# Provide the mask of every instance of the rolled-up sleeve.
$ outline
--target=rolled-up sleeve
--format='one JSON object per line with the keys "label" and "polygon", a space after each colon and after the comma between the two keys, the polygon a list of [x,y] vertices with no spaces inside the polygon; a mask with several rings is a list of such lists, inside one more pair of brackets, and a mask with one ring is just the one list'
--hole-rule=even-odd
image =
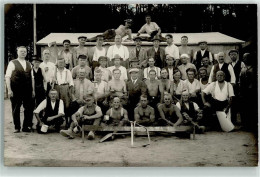
{"label": "rolled-up sleeve", "polygon": [[46,108],[47,102],[45,98],[38,106],[34,111],[34,113],[39,114],[42,110]]}
{"label": "rolled-up sleeve", "polygon": [[64,114],[65,116],[64,109],[64,105],[63,100],[60,99],[59,105],[59,109],[58,114]]}

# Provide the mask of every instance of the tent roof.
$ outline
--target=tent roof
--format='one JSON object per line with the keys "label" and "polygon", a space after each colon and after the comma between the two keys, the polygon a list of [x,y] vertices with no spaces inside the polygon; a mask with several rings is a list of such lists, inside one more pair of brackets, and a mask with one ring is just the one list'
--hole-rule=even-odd
{"label": "tent roof", "polygon": [[[174,43],[175,44],[180,45],[180,41],[182,36],[188,36],[189,40],[189,45],[194,45],[198,44],[199,41],[205,40],[210,44],[241,44],[245,42],[245,41],[240,40],[218,32],[206,32],[204,33],[168,33],[173,35]],[[71,45],[78,45],[78,40],[77,38],[82,35],[86,36],[90,38],[102,33],[50,33],[50,34],[43,38],[37,42],[37,45],[47,45],[51,42],[56,41],[57,45],[62,45],[62,43],[64,39],[68,39],[71,41]],[[123,42],[123,44],[129,45],[133,44],[132,40],[131,42]],[[147,42],[145,41],[144,40],[143,45],[147,44],[151,44],[151,42]],[[86,45],[93,45],[93,42],[87,42]],[[166,33],[162,33],[162,37],[166,35]],[[132,36],[136,36],[136,33],[133,33]],[[147,36],[147,34],[142,34],[142,36]],[[124,37],[123,40],[127,38],[128,37]]]}

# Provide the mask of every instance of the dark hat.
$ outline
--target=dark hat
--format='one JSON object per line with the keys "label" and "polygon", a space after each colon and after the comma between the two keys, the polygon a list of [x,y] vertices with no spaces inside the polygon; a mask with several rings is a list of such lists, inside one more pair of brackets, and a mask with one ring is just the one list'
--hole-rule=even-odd
{"label": "dark hat", "polygon": [[78,59],[82,58],[80,59],[87,59],[87,56],[85,55],[79,55],[78,58]]}
{"label": "dark hat", "polygon": [[37,61],[42,62],[44,61],[40,59],[37,55],[33,55],[32,57],[32,61]]}
{"label": "dark hat", "polygon": [[229,53],[234,53],[234,52],[238,54],[239,53],[238,50],[234,49],[231,49],[228,54],[229,55],[231,54]]}
{"label": "dark hat", "polygon": [[128,19],[124,20],[124,21],[128,23],[132,23],[132,19]]}
{"label": "dark hat", "polygon": [[207,45],[207,41],[203,40],[201,41],[199,41],[198,44],[199,45],[202,43],[206,43]]}
{"label": "dark hat", "polygon": [[104,35],[102,34],[100,34],[95,37],[97,38],[102,37],[103,39]]}
{"label": "dark hat", "polygon": [[155,36],[154,37],[152,40],[153,41],[157,40],[161,41],[160,37],[157,35]]}
{"label": "dark hat", "polygon": [[103,60],[107,61],[109,59],[105,56],[100,56],[98,59],[98,61],[102,61]]}
{"label": "dark hat", "polygon": [[118,59],[123,60],[123,58],[118,54],[117,53],[114,57],[114,58],[111,59],[113,60]]}
{"label": "dark hat", "polygon": [[80,36],[79,35],[78,40],[81,38],[83,38],[87,39],[87,37],[85,36]]}
{"label": "dark hat", "polygon": [[137,36],[132,39],[135,41],[138,39],[142,40],[143,39],[139,36]]}
{"label": "dark hat", "polygon": [[71,41],[68,39],[66,39],[63,41],[63,45],[65,42],[69,42],[67,43],[71,44]]}
{"label": "dark hat", "polygon": [[138,58],[136,57],[132,58],[128,61],[131,62],[139,62]]}

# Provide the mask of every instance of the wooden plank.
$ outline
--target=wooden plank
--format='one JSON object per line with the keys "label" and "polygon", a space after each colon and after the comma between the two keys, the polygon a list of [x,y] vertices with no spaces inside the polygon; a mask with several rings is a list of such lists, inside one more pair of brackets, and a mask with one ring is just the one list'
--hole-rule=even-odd
{"label": "wooden plank", "polygon": [[[131,127],[129,126],[120,127],[108,126],[103,127],[101,126],[88,125],[84,125],[84,131],[112,131],[110,132],[117,131],[131,131]],[[176,127],[166,126],[164,127],[162,126],[158,127],[145,127],[151,132],[184,132],[189,130],[193,127],[189,126],[181,126],[174,128]],[[135,126],[134,131],[142,132],[146,132],[146,130],[144,128],[140,127],[136,127]]]}

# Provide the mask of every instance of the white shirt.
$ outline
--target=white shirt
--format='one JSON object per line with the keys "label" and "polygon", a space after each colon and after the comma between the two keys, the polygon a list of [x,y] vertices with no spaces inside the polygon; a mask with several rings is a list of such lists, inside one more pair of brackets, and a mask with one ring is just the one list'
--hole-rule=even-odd
{"label": "white shirt", "polygon": [[95,93],[99,94],[103,94],[102,95],[106,93],[108,89],[108,85],[107,82],[103,81],[102,80],[99,84],[97,83],[93,83],[94,85]]}
{"label": "white shirt", "polygon": [[[5,77],[7,78],[11,78],[12,73],[15,69],[15,66],[13,62],[11,61],[10,61],[7,68]],[[26,67],[26,60],[17,59],[22,66],[24,70],[28,69]],[[33,73],[33,71],[31,75],[33,80],[34,77]],[[32,66],[31,67],[32,69]]]}
{"label": "white shirt", "polygon": [[[198,111],[199,109],[199,105],[198,107],[197,103],[193,102],[193,104],[195,111]],[[181,106],[179,102],[177,102],[176,105],[180,110],[181,112]],[[184,103],[188,110],[189,110],[189,104],[188,103]]]}
{"label": "white shirt", "polygon": [[102,75],[101,80],[104,81],[108,82],[110,78],[109,78],[111,75],[111,73],[109,69],[108,68],[104,68],[100,66],[101,67],[97,67],[102,71]]}
{"label": "white shirt", "polygon": [[138,79],[132,80],[134,79],[131,79],[133,84],[135,84],[137,80]]}
{"label": "white shirt", "polygon": [[220,101],[224,101],[228,99],[228,98],[236,95],[234,95],[233,86],[231,84],[225,81],[224,80],[224,85],[221,91],[217,80],[216,82],[215,82],[213,82],[209,85],[202,91],[207,94],[209,94],[210,93],[214,99],[216,99]]}
{"label": "white shirt", "polygon": [[143,25],[139,31],[138,32],[138,33],[142,33],[146,32],[147,34],[151,35],[152,32],[158,30],[159,30],[159,26],[154,22],[150,22],[150,24],[147,24],[147,23]]}
{"label": "white shirt", "polygon": [[187,89],[187,87],[184,81],[183,80],[179,80],[181,81],[177,84],[179,85],[177,85],[174,83],[173,82],[175,94],[179,95],[183,94],[181,93]]}
{"label": "white shirt", "polygon": [[60,71],[57,69],[56,77],[57,81],[56,81],[58,85],[65,84],[67,84],[68,82],[69,86],[74,86],[74,84],[70,70],[69,70],[65,68],[61,71]]}
{"label": "white shirt", "polygon": [[71,63],[73,59],[72,56],[72,52],[70,51],[66,52],[63,50],[61,51],[60,51],[58,55],[61,56],[61,54],[64,58],[65,62],[65,64],[70,64]]}
{"label": "white shirt", "polygon": [[178,66],[178,68],[180,71],[182,76],[181,79],[183,80],[187,79],[187,74],[186,70],[189,68],[192,68],[196,70],[197,73],[196,65],[195,67],[195,65],[191,63],[187,63],[186,65],[182,64],[183,65]]}
{"label": "white shirt", "polygon": [[106,56],[106,50],[103,46],[101,50],[100,50],[95,46],[94,48],[93,61],[98,61],[98,60],[100,56]]}
{"label": "white shirt", "polygon": [[[121,72],[120,80],[127,80],[128,79],[127,75],[127,71],[125,67],[123,66],[121,66],[118,68]],[[106,69],[109,69],[112,74],[112,79],[114,79],[113,72],[113,70],[117,67],[113,66],[111,66]]]}
{"label": "white shirt", "polygon": [[173,68],[168,68],[169,80],[172,81],[173,81]]}
{"label": "white shirt", "polygon": [[184,82],[187,87],[189,93],[195,93],[195,91],[200,89],[200,84],[198,80],[196,79],[194,79],[194,81],[192,83],[188,81],[190,80],[186,79]]}
{"label": "white shirt", "polygon": [[[51,82],[54,76],[56,66],[55,65],[53,62],[46,62],[48,63],[42,62],[39,66],[42,70],[45,76],[46,82]],[[47,67],[48,69],[48,70],[46,73],[45,70]]]}
{"label": "white shirt", "polygon": [[178,57],[180,56],[179,53],[179,48],[175,45],[172,43],[172,44],[167,46],[166,48],[165,46],[165,54],[170,56],[174,58],[175,60],[180,58]]}
{"label": "white shirt", "polygon": [[[209,52],[209,61],[212,62],[213,60],[211,52]],[[197,52],[197,50],[194,54],[193,59],[196,60]],[[206,50],[200,50],[201,52],[202,57],[203,56]]]}
{"label": "white shirt", "polygon": [[201,80],[203,79],[200,79],[200,83],[199,81],[200,85],[200,87],[201,91],[205,89],[209,84],[208,82],[206,85],[202,84]]}
{"label": "white shirt", "polygon": [[[235,84],[236,83],[236,79],[233,68],[229,63],[228,68],[228,70],[230,74],[231,78],[230,83],[234,83]],[[209,79],[208,83],[211,83],[213,78],[214,71],[215,65],[214,65],[211,70],[209,77]],[[221,69],[224,63],[220,63],[222,64],[219,64],[219,68]]]}
{"label": "white shirt", "polygon": [[[238,61],[237,59],[234,63],[232,60],[231,64],[233,68],[234,68]],[[244,63],[245,62],[241,62],[241,68],[245,68],[246,67]]]}
{"label": "white shirt", "polygon": [[156,79],[160,78],[161,69],[159,67],[155,67],[155,65],[153,68],[149,67],[145,68],[144,71],[144,77],[145,79],[149,79],[149,71],[153,69],[154,70],[156,71]]}
{"label": "white shirt", "polygon": [[[39,113],[44,109],[46,108],[47,104],[47,99],[44,99],[38,106],[34,111],[34,113]],[[62,100],[60,99],[59,105],[58,114],[64,114],[64,104]],[[51,101],[52,110],[53,109],[55,108],[56,101],[54,102]]]}
{"label": "white shirt", "polygon": [[109,47],[107,52],[107,56],[110,60],[117,54],[121,57],[122,57],[124,61],[128,59],[129,57],[129,51],[127,47],[122,45],[121,44],[119,48],[115,45],[113,45]]}

